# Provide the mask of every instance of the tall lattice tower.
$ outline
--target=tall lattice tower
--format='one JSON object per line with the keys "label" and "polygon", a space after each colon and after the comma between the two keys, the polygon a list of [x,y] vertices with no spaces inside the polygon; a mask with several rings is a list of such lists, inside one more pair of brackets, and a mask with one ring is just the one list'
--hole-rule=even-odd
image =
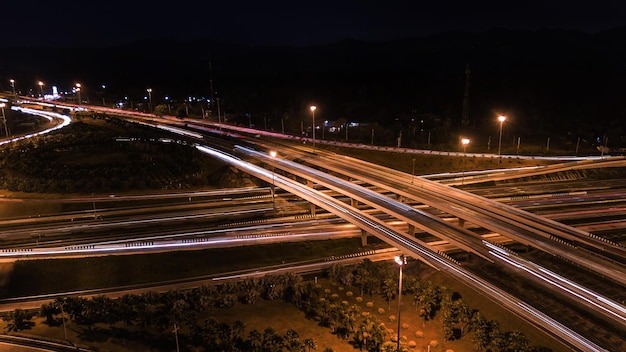
{"label": "tall lattice tower", "polygon": [[471,72],[469,68],[469,64],[470,63],[466,64],[465,75],[465,84],[463,104],[462,119],[462,126],[464,127],[468,127],[470,123],[469,112],[469,98],[470,78],[470,74]]}

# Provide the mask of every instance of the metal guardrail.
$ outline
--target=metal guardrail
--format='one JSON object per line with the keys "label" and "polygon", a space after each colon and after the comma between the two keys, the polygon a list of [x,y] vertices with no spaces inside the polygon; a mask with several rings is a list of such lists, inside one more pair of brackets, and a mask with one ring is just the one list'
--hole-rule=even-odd
{"label": "metal guardrail", "polygon": [[38,337],[25,334],[16,334],[18,333],[9,335],[7,334],[0,334],[0,341],[9,344],[23,346],[32,347],[38,351],[45,350],[53,352],[66,352],[75,351],[90,352],[91,350],[86,346],[78,345],[66,340],[45,340]]}

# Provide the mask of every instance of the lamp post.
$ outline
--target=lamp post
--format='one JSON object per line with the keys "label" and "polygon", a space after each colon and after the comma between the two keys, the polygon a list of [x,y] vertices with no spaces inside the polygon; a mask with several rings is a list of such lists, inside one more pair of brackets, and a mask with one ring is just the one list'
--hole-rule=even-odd
{"label": "lamp post", "polygon": [[106,106],[105,97],[105,92],[106,86],[105,84],[101,84],[102,92],[102,105],[105,106]]}
{"label": "lamp post", "polygon": [[313,144],[313,148],[315,148],[315,114],[316,106],[312,105],[314,106],[310,106],[310,109],[312,113],[312,132]]}
{"label": "lamp post", "polygon": [[8,138],[9,136],[9,134],[6,121],[5,111],[4,109],[6,104],[4,103],[0,103],[0,107],[2,111],[2,117],[5,130],[6,137]]}
{"label": "lamp post", "polygon": [[461,142],[463,146],[463,157],[462,176],[462,186],[464,182],[465,161],[466,157],[466,148],[469,143],[470,143],[470,139],[466,138],[462,138]]}
{"label": "lamp post", "polygon": [[14,79],[10,79],[9,81],[11,85],[12,89],[12,92],[15,97],[16,99],[17,97],[17,96],[15,88],[15,81]]}
{"label": "lamp post", "polygon": [[[275,169],[273,163],[272,165],[272,185],[271,189],[272,199],[273,208],[275,209]],[[277,154],[277,152],[275,151],[270,151],[269,155],[273,158],[275,158]]]}
{"label": "lamp post", "polygon": [[502,132],[503,127],[503,123],[506,119],[506,117],[502,115],[501,114],[498,118],[498,119],[500,122],[499,138],[498,153],[498,163],[500,163],[501,148]]}
{"label": "lamp post", "polygon": [[152,90],[151,88],[147,88],[146,90],[148,94],[148,106],[149,112],[152,112]]}
{"label": "lamp post", "polygon": [[41,81],[39,81],[38,84],[40,88],[41,99],[42,98],[43,100],[44,95],[43,91],[43,87],[44,83]]}
{"label": "lamp post", "polygon": [[75,88],[76,93],[77,97],[77,101],[78,105],[80,105],[82,104],[81,93],[81,85],[80,83],[76,83]]}
{"label": "lamp post", "polygon": [[398,323],[397,330],[397,351],[400,352],[400,342],[401,334],[400,330],[401,328],[400,313],[402,293],[402,285],[403,267],[406,263],[406,258],[403,254],[399,256],[395,256],[395,261],[399,266],[399,276],[398,299],[398,306],[397,319]]}

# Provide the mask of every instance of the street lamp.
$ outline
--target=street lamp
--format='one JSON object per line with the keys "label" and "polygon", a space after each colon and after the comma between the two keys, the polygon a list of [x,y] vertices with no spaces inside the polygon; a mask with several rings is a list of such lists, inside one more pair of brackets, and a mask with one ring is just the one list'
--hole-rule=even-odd
{"label": "street lamp", "polygon": [[12,92],[15,97],[16,99],[17,97],[17,96],[15,88],[15,80],[13,79],[11,79],[9,80],[12,88]]}
{"label": "street lamp", "polygon": [[399,266],[399,276],[398,299],[398,308],[397,317],[398,325],[397,330],[398,328],[397,335],[397,351],[400,352],[400,341],[401,335],[400,328],[401,330],[400,312],[402,292],[402,285],[403,267],[406,263],[406,257],[402,254],[399,256],[395,256],[394,260]]}
{"label": "street lamp", "polygon": [[81,84],[76,82],[75,89],[77,96],[77,101],[78,105],[80,105],[82,104],[81,95]]}
{"label": "street lamp", "polygon": [[8,139],[9,135],[9,134],[7,126],[5,112],[4,108],[6,104],[4,103],[0,103],[0,107],[2,111],[2,115],[5,131],[6,136]]}
{"label": "street lamp", "polygon": [[470,139],[466,138],[462,138],[461,141],[461,142],[463,146],[463,157],[462,176],[462,184],[463,186],[464,178],[465,165],[466,153],[466,148],[469,143],[470,143]]}
{"label": "street lamp", "polygon": [[498,164],[500,161],[501,149],[502,131],[503,127],[503,123],[506,119],[506,117],[502,115],[501,114],[498,118],[498,119],[500,122],[499,140],[498,151]]}
{"label": "street lamp", "polygon": [[43,100],[44,95],[43,91],[43,87],[44,83],[41,81],[39,81],[38,84],[40,88],[40,93]]}
{"label": "street lamp", "polygon": [[310,106],[310,109],[312,113],[312,132],[313,144],[313,148],[315,148],[315,114],[316,106]]}
{"label": "street lamp", "polygon": [[[275,169],[273,163],[272,166],[272,185],[271,190],[273,207],[275,210]],[[272,158],[275,158],[277,154],[277,152],[272,150],[269,154]]]}
{"label": "street lamp", "polygon": [[106,86],[105,84],[101,84],[102,92],[102,100],[103,106],[106,106],[105,99],[105,92]]}
{"label": "street lamp", "polygon": [[152,90],[151,88],[147,88],[146,90],[148,94],[149,102],[148,101],[149,107],[149,112],[152,112],[152,97],[151,92],[152,94]]}

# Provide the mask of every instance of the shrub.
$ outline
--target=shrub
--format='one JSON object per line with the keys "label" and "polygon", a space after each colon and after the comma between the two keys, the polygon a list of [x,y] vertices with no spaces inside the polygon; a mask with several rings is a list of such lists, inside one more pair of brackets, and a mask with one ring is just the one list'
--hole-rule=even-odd
{"label": "shrub", "polygon": [[374,303],[370,301],[366,303],[366,305],[368,308],[372,308],[374,305]]}
{"label": "shrub", "polygon": [[383,314],[385,313],[385,309],[383,308],[378,308],[378,310],[377,310],[379,314]]}

